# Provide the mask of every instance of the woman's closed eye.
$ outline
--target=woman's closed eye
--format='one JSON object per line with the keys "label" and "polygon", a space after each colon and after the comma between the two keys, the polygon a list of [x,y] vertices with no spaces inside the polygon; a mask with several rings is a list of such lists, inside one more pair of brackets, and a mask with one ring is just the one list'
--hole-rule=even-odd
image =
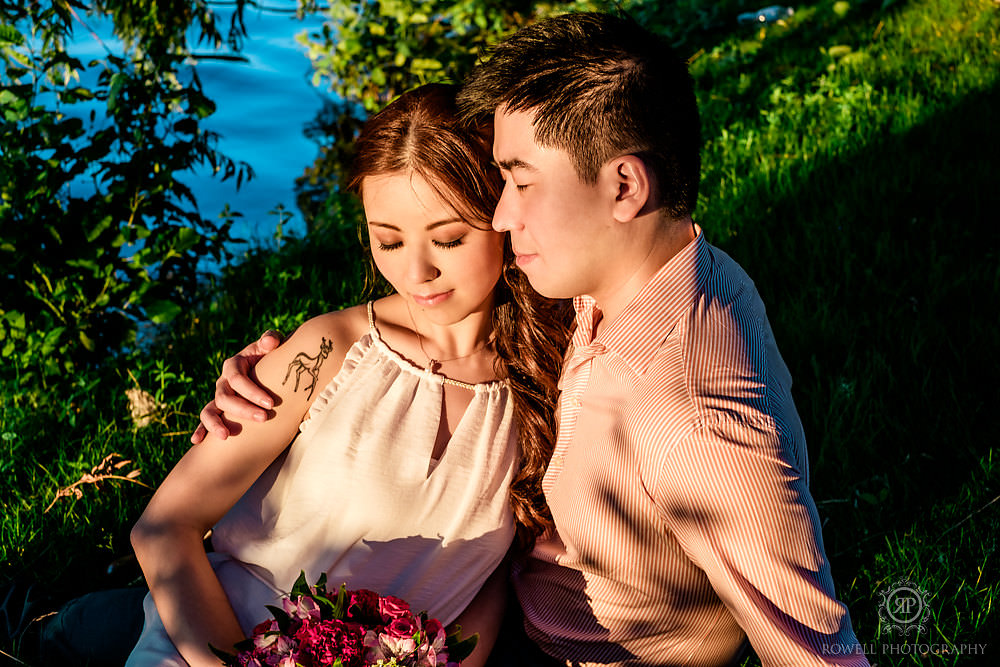
{"label": "woman's closed eye", "polygon": [[379,250],[384,251],[389,251],[397,249],[403,246],[401,241],[390,243],[386,243],[381,241],[377,241],[377,246]]}
{"label": "woman's closed eye", "polygon": [[440,241],[434,240],[433,243],[436,247],[445,249],[457,247],[463,243],[464,235],[449,241]]}

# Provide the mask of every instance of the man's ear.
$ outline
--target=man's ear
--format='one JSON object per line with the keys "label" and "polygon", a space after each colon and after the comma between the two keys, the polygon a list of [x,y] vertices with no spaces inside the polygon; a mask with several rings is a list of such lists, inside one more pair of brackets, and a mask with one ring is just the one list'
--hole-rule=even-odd
{"label": "man's ear", "polygon": [[617,190],[616,198],[613,208],[613,216],[620,222],[627,222],[643,213],[651,202],[652,192],[651,176],[644,162],[638,157],[634,155],[624,155],[611,160],[608,167],[613,169],[613,177]]}

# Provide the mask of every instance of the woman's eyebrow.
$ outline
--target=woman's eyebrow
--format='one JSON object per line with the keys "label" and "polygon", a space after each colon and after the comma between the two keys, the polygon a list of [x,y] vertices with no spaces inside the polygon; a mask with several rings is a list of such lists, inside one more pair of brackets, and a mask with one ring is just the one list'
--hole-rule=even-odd
{"label": "woman's eyebrow", "polygon": [[[465,221],[461,218],[456,217],[432,222],[425,227],[426,230],[432,230],[439,227],[451,224],[458,223],[465,224]],[[368,221],[367,225],[398,231],[402,231],[401,228],[391,223],[375,221]]]}
{"label": "woman's eyebrow", "polygon": [[443,226],[451,224],[458,223],[465,224],[465,220],[455,217],[457,218],[452,218],[438,221],[430,223],[426,226],[426,230],[431,230]]}

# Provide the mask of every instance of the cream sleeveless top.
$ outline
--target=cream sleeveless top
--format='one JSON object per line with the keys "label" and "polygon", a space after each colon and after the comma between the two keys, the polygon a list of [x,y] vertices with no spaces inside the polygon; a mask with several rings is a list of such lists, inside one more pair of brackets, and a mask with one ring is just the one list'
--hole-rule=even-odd
{"label": "cream sleeveless top", "polygon": [[[507,494],[518,462],[510,392],[501,381],[467,386],[411,364],[381,341],[369,302],[369,331],[349,349],[341,370],[315,400],[296,438],[214,528],[209,558],[245,633],[271,616],[265,605],[277,605],[302,570],[311,584],[325,571],[330,587],[366,588],[407,600],[415,611],[424,611],[448,625],[465,609],[506,553],[515,532]],[[186,665],[170,641],[150,595],[144,600],[145,626],[126,667],[182,667]],[[438,432],[445,383],[473,390],[473,398],[438,462],[430,459]]]}
{"label": "cream sleeveless top", "polygon": [[[415,611],[424,610],[448,624],[466,607],[507,552],[515,530],[507,493],[517,465],[517,447],[510,392],[501,381],[466,386],[414,365],[386,345],[379,334],[369,302],[369,332],[349,349],[341,370],[315,400],[294,441],[215,527],[212,539],[215,550],[228,555],[277,592],[287,592],[302,570],[311,584],[324,571],[331,586],[365,588],[406,599]],[[444,384],[458,384],[473,391],[472,400],[438,461],[431,459],[442,413]]]}

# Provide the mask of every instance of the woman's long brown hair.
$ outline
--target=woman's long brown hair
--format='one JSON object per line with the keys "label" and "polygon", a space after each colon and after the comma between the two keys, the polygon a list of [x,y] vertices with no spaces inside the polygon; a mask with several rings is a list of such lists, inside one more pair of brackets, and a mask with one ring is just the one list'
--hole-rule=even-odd
{"label": "woman's long brown hair", "polygon": [[[553,524],[544,500],[541,483],[555,443],[555,409],[562,356],[569,339],[571,309],[568,302],[545,299],[532,290],[526,278],[515,266],[509,239],[505,244],[503,277],[498,284],[493,318],[498,375],[506,379],[511,390],[518,433],[520,464],[510,489],[510,501],[517,526],[517,544],[523,551],[531,548],[536,537]],[[459,87],[445,84],[428,84],[405,93],[368,121],[357,140],[348,188],[360,196],[365,177],[410,171],[423,177],[443,200],[472,226],[488,230],[504,184],[498,169],[492,163],[492,128],[488,125],[470,127],[459,121],[454,100]]]}

